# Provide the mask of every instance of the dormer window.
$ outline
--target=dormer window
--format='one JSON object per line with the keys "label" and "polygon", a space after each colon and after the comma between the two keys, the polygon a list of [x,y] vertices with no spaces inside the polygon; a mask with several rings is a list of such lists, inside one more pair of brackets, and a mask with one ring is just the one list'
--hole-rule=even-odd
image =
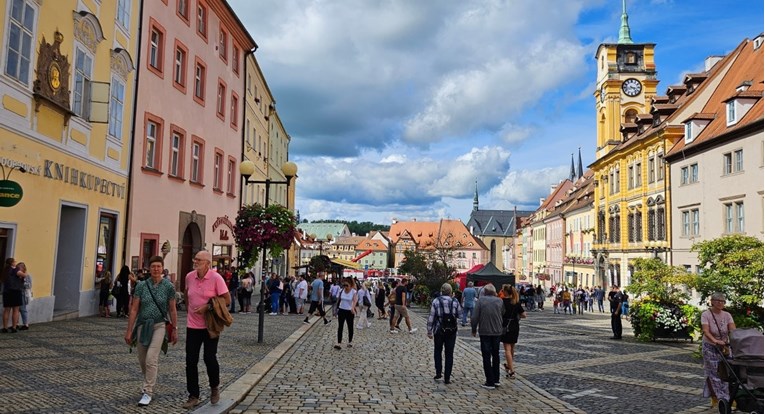
{"label": "dormer window", "polygon": [[692,121],[687,121],[685,125],[685,142],[686,144],[692,142],[694,137],[693,134],[693,125]]}
{"label": "dormer window", "polygon": [[733,125],[737,122],[736,113],[736,109],[735,100],[732,100],[727,102],[726,107],[726,122],[727,126]]}

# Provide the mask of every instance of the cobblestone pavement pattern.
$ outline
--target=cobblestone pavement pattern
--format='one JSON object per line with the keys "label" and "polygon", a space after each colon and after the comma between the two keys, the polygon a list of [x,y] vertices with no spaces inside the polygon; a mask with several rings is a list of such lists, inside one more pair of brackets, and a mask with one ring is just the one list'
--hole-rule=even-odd
{"label": "cobblestone pavement pattern", "polygon": [[[185,312],[179,312],[179,343],[169,347],[168,355],[160,354],[158,386],[150,406],[143,408],[136,405],[140,397],[141,375],[135,350],[130,354],[123,340],[127,319],[91,317],[32,325],[30,330],[0,336],[0,413],[183,413],[181,406],[187,399],[185,376]],[[223,332],[219,345],[218,355],[221,368],[221,386],[227,387],[302,325],[302,318],[295,315],[265,317],[263,344],[257,344],[257,314],[234,314],[234,324]],[[209,389],[203,363],[200,357],[200,384],[203,402],[209,398]]]}
{"label": "cobblestone pavement pattern", "polygon": [[336,321],[327,326],[316,325],[283,357],[232,413],[236,414],[313,412],[330,413],[350,412],[357,413],[476,413],[713,413],[701,395],[702,371],[700,362],[690,357],[697,344],[679,342],[639,343],[635,341],[626,321],[624,340],[610,341],[610,320],[607,314],[587,314],[583,316],[554,315],[551,311],[533,312],[522,322],[520,346],[516,355],[518,378],[513,380],[502,379],[502,385],[494,391],[480,388],[483,376],[478,338],[470,337],[469,328],[461,328],[456,350],[452,385],[433,381],[432,343],[425,335],[425,310],[419,309],[409,313],[419,330],[414,336],[407,333],[388,334],[386,322],[374,320],[372,328],[356,332],[353,349],[333,350],[337,327]]}

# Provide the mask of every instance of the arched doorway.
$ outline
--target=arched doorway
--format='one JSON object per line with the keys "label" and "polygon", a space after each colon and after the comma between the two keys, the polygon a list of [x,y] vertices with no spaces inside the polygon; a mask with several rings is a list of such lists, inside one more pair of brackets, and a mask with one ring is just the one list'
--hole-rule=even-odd
{"label": "arched doorway", "polygon": [[605,256],[599,254],[597,261],[597,276],[596,274],[597,279],[600,284],[600,286],[606,288],[610,286],[609,281],[606,274],[607,264]]}
{"label": "arched doorway", "polygon": [[184,231],[181,245],[182,249],[182,253],[180,259],[181,262],[179,266],[180,270],[179,279],[180,277],[180,290],[185,292],[185,278],[186,274],[193,270],[193,258],[196,253],[202,249],[202,238],[200,228],[195,222],[190,222]]}

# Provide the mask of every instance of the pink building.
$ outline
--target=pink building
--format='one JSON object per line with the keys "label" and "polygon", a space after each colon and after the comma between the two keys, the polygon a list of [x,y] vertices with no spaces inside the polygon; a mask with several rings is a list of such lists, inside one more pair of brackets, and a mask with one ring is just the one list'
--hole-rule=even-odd
{"label": "pink building", "polygon": [[139,77],[129,200],[128,237],[128,254],[130,267],[147,267],[147,261],[153,255],[162,254],[169,272],[182,275],[191,270],[193,255],[202,248],[213,252],[215,265],[229,264],[235,252],[232,228],[239,205],[240,176],[238,170],[242,149],[242,136],[244,84],[244,55],[257,46],[225,0],[155,0],[144,2],[140,51],[138,62]]}

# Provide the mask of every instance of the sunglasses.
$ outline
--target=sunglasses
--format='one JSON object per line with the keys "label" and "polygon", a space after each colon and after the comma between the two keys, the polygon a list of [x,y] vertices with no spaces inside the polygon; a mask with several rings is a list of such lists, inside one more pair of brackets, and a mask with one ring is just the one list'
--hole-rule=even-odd
{"label": "sunglasses", "polygon": [[345,288],[349,287],[349,285],[345,284],[343,285],[341,285]]}

